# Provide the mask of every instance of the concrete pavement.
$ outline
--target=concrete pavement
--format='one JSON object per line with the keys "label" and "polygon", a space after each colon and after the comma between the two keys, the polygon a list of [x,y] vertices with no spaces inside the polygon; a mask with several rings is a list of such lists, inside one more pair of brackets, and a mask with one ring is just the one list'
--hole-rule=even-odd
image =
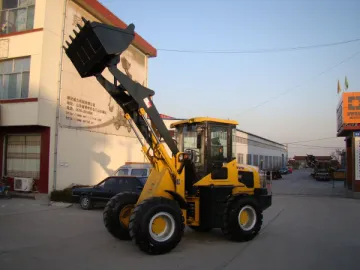
{"label": "concrete pavement", "polygon": [[[320,183],[306,177],[306,171],[295,171],[293,175],[287,175],[281,180],[274,182],[274,202],[272,207],[266,211],[264,225],[260,235],[249,243],[233,243],[225,240],[219,231],[201,234],[188,230],[179,246],[171,253],[160,256],[149,256],[142,253],[130,242],[116,240],[107,233],[102,222],[102,210],[84,211],[75,206],[68,208],[52,208],[48,206],[28,206],[29,210],[10,215],[0,215],[0,264],[2,270],[33,269],[39,270],[46,269],[114,269],[118,268],[143,269],[242,269],[342,269],[351,270],[360,268],[357,256],[360,252],[360,200],[349,199],[330,195],[326,183]],[[308,189],[314,193],[310,196],[298,196],[290,194],[305,194]],[[315,193],[315,187],[319,190],[319,197]],[[17,203],[19,199],[14,199],[13,203]],[[0,207],[0,214],[4,210]]]}

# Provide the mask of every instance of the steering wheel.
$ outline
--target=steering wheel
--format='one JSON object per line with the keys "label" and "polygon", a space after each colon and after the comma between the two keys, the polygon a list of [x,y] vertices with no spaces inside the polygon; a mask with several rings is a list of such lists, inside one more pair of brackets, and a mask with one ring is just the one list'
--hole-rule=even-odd
{"label": "steering wheel", "polygon": [[184,152],[190,152],[192,156],[192,161],[195,163],[200,161],[200,152],[194,149],[185,149]]}

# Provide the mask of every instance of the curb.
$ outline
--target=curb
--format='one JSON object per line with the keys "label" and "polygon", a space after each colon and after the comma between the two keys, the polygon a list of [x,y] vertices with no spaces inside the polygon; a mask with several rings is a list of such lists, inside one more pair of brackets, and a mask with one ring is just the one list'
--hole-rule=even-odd
{"label": "curb", "polygon": [[50,201],[48,205],[51,206],[60,207],[69,208],[73,206],[73,204],[71,203],[58,202]]}

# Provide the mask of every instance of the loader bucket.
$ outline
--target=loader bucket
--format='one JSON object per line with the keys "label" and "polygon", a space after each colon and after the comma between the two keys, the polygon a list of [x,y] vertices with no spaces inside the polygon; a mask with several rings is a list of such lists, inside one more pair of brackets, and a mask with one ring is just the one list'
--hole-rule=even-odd
{"label": "loader bucket", "polygon": [[83,18],[84,26],[76,25],[80,29],[79,33],[74,30],[75,38],[70,35],[71,44],[67,41],[68,48],[64,47],[66,53],[82,78],[93,76],[102,72],[107,66],[110,61],[117,55],[119,55],[127,49],[132,42],[135,35],[134,30],[135,26],[131,24],[125,29],[123,29],[97,22],[91,22]]}

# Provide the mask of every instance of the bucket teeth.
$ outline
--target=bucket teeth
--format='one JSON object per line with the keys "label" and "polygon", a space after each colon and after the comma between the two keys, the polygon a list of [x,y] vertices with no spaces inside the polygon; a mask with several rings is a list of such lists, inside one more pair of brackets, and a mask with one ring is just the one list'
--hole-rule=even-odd
{"label": "bucket teeth", "polygon": [[89,22],[83,17],[81,17],[84,23],[85,23]]}
{"label": "bucket teeth", "polygon": [[69,48],[71,44],[70,44],[67,40],[66,43],[68,46]]}
{"label": "bucket teeth", "polygon": [[84,28],[79,24],[78,23],[76,24],[79,29],[82,30]]}
{"label": "bucket teeth", "polygon": [[76,37],[78,34],[80,33],[78,32],[77,32],[74,28],[73,31]]}
{"label": "bucket teeth", "polygon": [[69,36],[72,42],[74,39],[71,35],[70,35]]}
{"label": "bucket teeth", "polygon": [[69,49],[64,46],[62,46],[65,51],[68,51],[66,50]]}

